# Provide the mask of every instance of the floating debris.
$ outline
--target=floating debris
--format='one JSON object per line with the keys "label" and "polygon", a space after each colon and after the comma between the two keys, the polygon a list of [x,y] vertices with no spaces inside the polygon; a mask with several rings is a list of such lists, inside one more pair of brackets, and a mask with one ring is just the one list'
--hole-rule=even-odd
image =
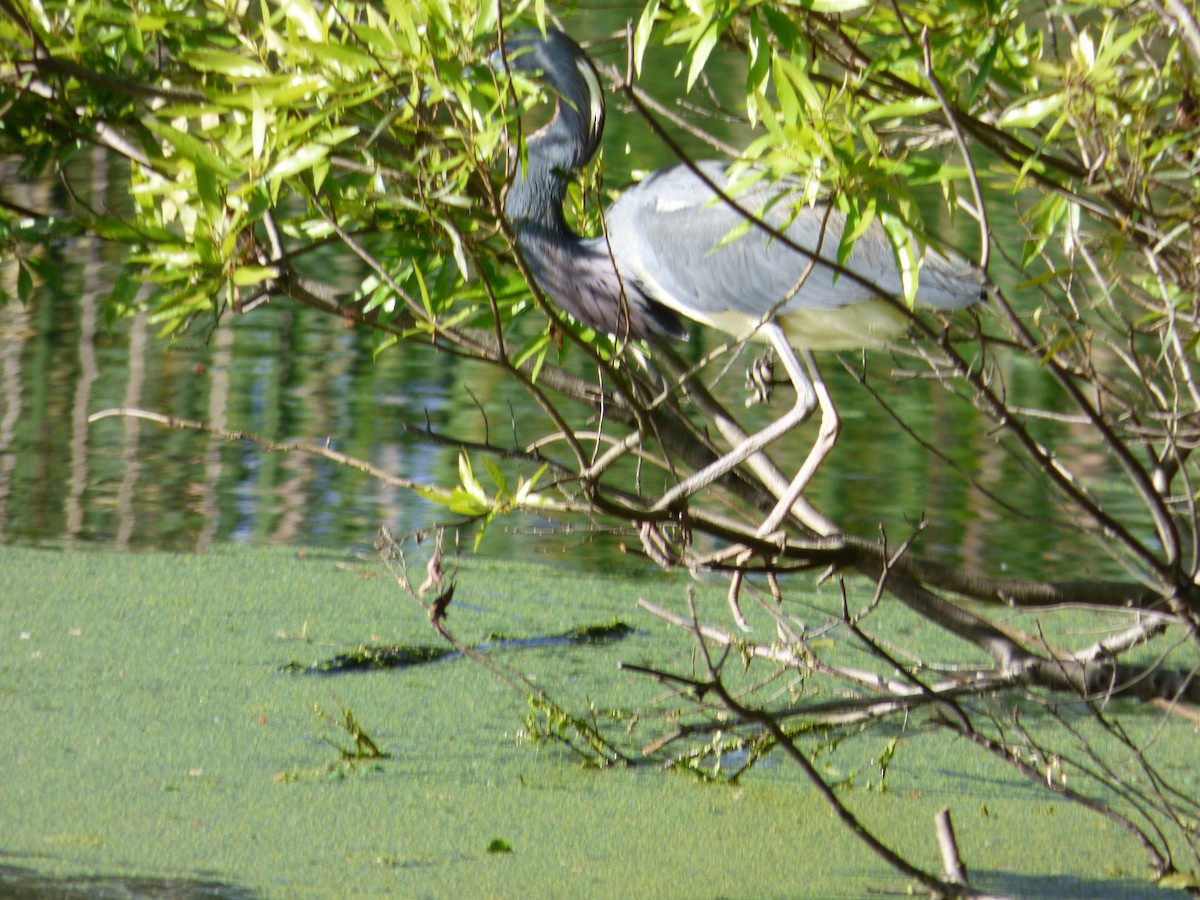
{"label": "floating debris", "polygon": [[[294,661],[284,666],[284,671],[323,675],[337,675],[357,672],[401,669],[461,656],[462,652],[440,645],[403,644],[397,645],[363,644],[353,650],[307,665]],[[561,634],[541,637],[521,638],[493,635],[486,641],[472,648],[476,651],[490,651],[537,648],[564,644],[587,645],[612,643],[626,638],[636,633],[634,627],[615,619],[609,623],[579,626]]]}

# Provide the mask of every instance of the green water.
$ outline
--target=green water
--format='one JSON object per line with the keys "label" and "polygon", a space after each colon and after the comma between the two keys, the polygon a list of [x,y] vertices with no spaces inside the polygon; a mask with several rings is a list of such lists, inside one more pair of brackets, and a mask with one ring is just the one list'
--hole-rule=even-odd
{"label": "green water", "polygon": [[[138,896],[136,878],[169,879],[177,897],[210,881],[221,896],[304,897],[392,896],[523,897],[857,897],[906,885],[856,842],[794,768],[778,756],[733,787],[649,768],[589,770],[559,746],[530,747],[517,740],[527,706],[518,694],[468,659],[454,659],[402,671],[323,677],[284,671],[288,663],[310,664],[366,642],[437,643],[426,616],[375,560],[328,553],[224,548],[204,555],[56,552],[0,547],[5,602],[0,607],[0,865],[33,871],[19,876],[0,867],[0,894],[24,884],[31,896],[58,896],[70,884],[83,896]],[[950,804],[965,858],[978,883],[1025,896],[1100,897],[1151,895],[1139,851],[1124,834],[942,736],[921,733],[914,723],[880,793],[860,777],[845,799],[882,836],[928,869],[938,868],[931,823],[936,808]],[[477,642],[496,632],[518,637],[559,633],[616,618],[635,626],[637,634],[616,643],[497,651],[497,657],[564,702],[619,706],[662,698],[663,689],[615,666],[620,660],[691,669],[690,640],[634,609],[638,595],[682,611],[684,582],[669,577],[631,578],[472,559],[462,567],[449,622],[463,640]],[[341,704],[391,758],[349,765],[328,742],[351,742],[313,713],[314,705],[336,715]],[[853,773],[882,748],[887,735],[866,735],[825,763]],[[1163,740],[1195,741],[1190,731],[1170,725]],[[716,587],[699,591],[701,605],[724,603]],[[512,852],[488,852],[497,839]],[[115,882],[127,893],[101,893]]]}

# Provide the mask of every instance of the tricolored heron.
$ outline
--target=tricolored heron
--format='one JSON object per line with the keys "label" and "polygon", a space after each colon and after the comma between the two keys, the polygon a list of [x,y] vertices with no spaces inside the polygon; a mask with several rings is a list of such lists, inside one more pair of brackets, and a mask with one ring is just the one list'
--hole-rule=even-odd
{"label": "tricolored heron", "polygon": [[[659,502],[662,506],[715,480],[808,417],[819,404],[823,421],[811,452],[759,530],[767,535],[780,525],[835,442],[840,424],[809,350],[858,348],[881,344],[903,334],[910,321],[893,298],[902,293],[901,276],[884,228],[876,221],[857,240],[842,266],[835,265],[846,216],[822,204],[804,206],[794,216],[791,202],[771,202],[797,183],[761,185],[728,196],[730,184],[724,163],[680,164],[656,171],[623,194],[606,212],[605,236],[584,239],[571,230],[563,214],[563,202],[569,178],[589,162],[599,148],[605,121],[604,95],[596,69],[582,48],[562,31],[524,33],[508,42],[508,63],[515,71],[539,75],[557,95],[552,120],[526,139],[526,159],[513,165],[505,209],[525,261],[542,290],[560,307],[589,327],[621,337],[646,338],[682,335],[677,314],[740,337],[753,337],[770,342],[797,392],[794,408],[708,467],[676,486]],[[915,303],[944,311],[969,306],[982,300],[984,280],[979,268],[929,249],[921,258]],[[748,215],[759,217],[740,238],[728,239]]]}

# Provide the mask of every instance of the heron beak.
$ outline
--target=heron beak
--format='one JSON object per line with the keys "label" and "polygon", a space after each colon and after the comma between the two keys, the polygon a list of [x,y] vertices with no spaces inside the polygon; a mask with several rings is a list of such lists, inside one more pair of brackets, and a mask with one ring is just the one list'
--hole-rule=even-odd
{"label": "heron beak", "polygon": [[587,87],[589,99],[589,128],[591,139],[598,142],[603,131],[605,120],[605,109],[603,89],[591,64],[585,59],[577,60],[576,67]]}

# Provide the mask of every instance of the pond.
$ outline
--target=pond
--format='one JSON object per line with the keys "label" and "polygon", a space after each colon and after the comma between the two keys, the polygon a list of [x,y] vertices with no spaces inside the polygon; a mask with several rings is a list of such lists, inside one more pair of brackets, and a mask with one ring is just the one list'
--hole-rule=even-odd
{"label": "pond", "polygon": [[[280,444],[313,441],[414,481],[456,482],[458,450],[413,434],[426,426],[466,442],[537,413],[528,396],[487,369],[412,344],[376,355],[369,337],[317,313],[278,302],[166,341],[145,312],[110,320],[106,304],[120,267],[115,247],[82,239],[51,248],[60,283],[36,285],[29,302],[0,306],[0,645],[5,754],[0,757],[0,892],[25,896],[558,896],[856,896],[896,886],[896,877],[837,824],[796,770],[770,763],[731,788],[639,768],[592,772],[558,744],[533,748],[523,730],[527,703],[485,670],[460,657],[409,669],[324,678],[298,671],[369,643],[436,644],[426,613],[402,593],[370,549],[380,525],[400,534],[444,519],[443,507],[312,454],[275,452],[225,435],[243,431]],[[808,493],[817,507],[852,534],[906,536],[924,513],[932,521],[918,548],[925,556],[990,572],[1078,577],[1111,571],[1092,545],[1046,535],[1059,512],[965,408],[927,380],[879,384],[888,402],[955,465],[936,461],[831,358],[821,361],[844,423],[841,441]],[[638,596],[678,609],[689,582],[621,552],[620,538],[526,516],[493,526],[476,555],[464,554],[451,622],[458,632],[573,707],[626,708],[659,700],[659,687],[616,667],[618,661],[689,667],[695,651],[688,637],[637,616]],[[953,804],[965,853],[981,885],[1016,894],[1070,897],[1149,896],[1129,837],[932,734],[912,734],[884,789],[875,761],[887,735],[827,761],[850,780],[852,799],[904,851],[936,868],[930,817],[939,805]],[[613,109],[604,152],[631,155],[646,170],[672,161],[635,122]],[[70,176],[96,203],[121,205],[122,171],[102,157],[81,155]],[[633,634],[605,646],[528,646],[495,638],[535,639],[620,620]],[[21,183],[2,162],[7,198],[37,209],[60,209],[68,200],[60,182]],[[342,759],[348,711],[387,756],[368,762]],[[131,417],[89,418],[122,406],[200,422],[210,430],[170,430]],[[787,437],[776,453],[784,469],[800,464],[816,426]],[[354,263],[331,253],[320,261],[330,278],[354,282]],[[1023,510],[1021,519],[997,515],[971,480]],[[1036,391],[1036,365],[1014,361],[1008,383]],[[735,373],[716,386],[731,408],[741,409],[742,380]],[[624,22],[597,12],[579,36],[601,36]],[[699,585],[699,603],[721,607],[724,588],[716,581]],[[1187,760],[1188,736],[1173,729],[1161,739]],[[699,360],[709,339],[697,329],[682,353]],[[671,91],[670,60],[646,80]],[[15,267],[2,265],[3,289],[15,295]],[[1098,458],[1088,474],[1113,472],[1112,460]],[[836,606],[836,595],[815,593],[811,603]]]}
{"label": "pond", "polygon": [[[400,591],[378,562],[334,552],[222,545],[201,554],[0,548],[6,600],[0,605],[0,733],[0,895],[27,897],[582,897],[861,897],[904,884],[851,835],[794,767],[773,759],[731,787],[650,768],[585,769],[561,744],[533,745],[526,730],[527,702],[494,674],[463,659],[333,677],[296,671],[366,643],[435,644],[425,611]],[[884,779],[873,759],[887,748],[890,733],[877,731],[818,755],[824,776],[846,780],[845,800],[882,838],[926,867],[937,868],[932,815],[951,805],[965,859],[978,886],[1012,895],[1073,898],[1162,897],[1147,881],[1134,840],[1110,822],[1059,799],[948,734],[914,729],[900,745]],[[574,709],[646,709],[649,736],[666,734],[680,700],[617,662],[649,662],[687,672],[695,656],[690,637],[636,611],[637,596],[682,611],[683,578],[638,579],[472,557],[462,567],[448,622],[462,641],[479,643],[498,633],[521,639],[621,621],[634,627],[622,641],[488,650],[487,659]],[[1177,784],[1195,787],[1191,730],[1171,728],[1157,746],[1179,760],[1167,773]],[[343,760],[356,743],[340,724],[348,711],[385,757]],[[711,584],[697,593],[702,611],[724,609],[723,588]],[[807,602],[833,609],[839,598],[828,592]],[[1137,781],[1136,760],[1122,774]]]}

